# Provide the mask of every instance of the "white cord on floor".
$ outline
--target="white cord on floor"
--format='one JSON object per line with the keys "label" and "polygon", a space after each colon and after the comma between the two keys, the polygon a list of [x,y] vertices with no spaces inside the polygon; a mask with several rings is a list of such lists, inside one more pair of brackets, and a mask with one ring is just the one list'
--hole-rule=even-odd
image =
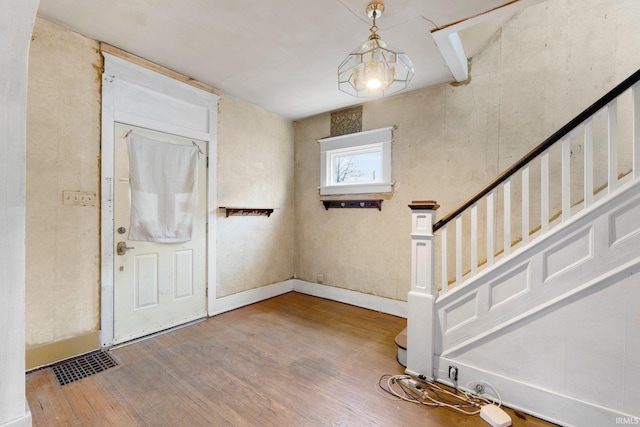
{"label": "white cord on floor", "polygon": [[[489,404],[493,402],[481,396],[476,396],[470,397],[464,393],[464,397],[449,391],[432,382],[428,382],[416,379],[407,375],[390,375],[381,377],[378,383],[378,388],[393,396],[397,399],[430,407],[443,407],[451,409],[465,415],[476,415],[480,413],[481,402],[485,404]],[[438,399],[438,394],[445,394],[455,399],[460,401],[460,403],[451,403]],[[435,398],[430,395],[430,392],[436,395]],[[386,376],[386,384],[383,383]]]}
{"label": "white cord on floor", "polygon": [[[491,403],[501,407],[502,403],[501,397],[497,389],[490,384],[486,382],[480,381],[469,381],[466,386],[467,390],[471,390],[470,394],[474,397],[485,399]],[[479,384],[483,390],[488,387],[495,393],[495,396],[485,393],[476,393],[475,390]],[[469,397],[468,392],[463,392],[468,399]]]}

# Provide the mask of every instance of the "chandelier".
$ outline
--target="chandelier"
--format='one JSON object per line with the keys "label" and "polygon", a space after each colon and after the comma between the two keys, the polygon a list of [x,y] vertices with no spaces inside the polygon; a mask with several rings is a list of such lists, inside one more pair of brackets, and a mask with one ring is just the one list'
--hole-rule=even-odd
{"label": "chandelier", "polygon": [[412,62],[406,54],[386,44],[377,33],[376,18],[380,17],[385,8],[381,2],[370,2],[366,9],[368,17],[374,21],[370,29],[371,33],[367,41],[350,53],[338,68],[338,76],[339,90],[357,97],[377,97],[391,94],[405,89],[414,74],[414,68]]}

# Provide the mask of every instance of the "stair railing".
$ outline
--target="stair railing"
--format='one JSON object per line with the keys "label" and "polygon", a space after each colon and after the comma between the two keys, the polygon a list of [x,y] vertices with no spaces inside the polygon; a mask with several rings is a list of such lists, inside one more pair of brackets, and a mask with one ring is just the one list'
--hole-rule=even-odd
{"label": "stair railing", "polygon": [[[472,278],[481,270],[508,256],[516,249],[524,246],[534,239],[543,236],[556,226],[566,222],[574,215],[593,204],[598,198],[614,192],[620,183],[636,178],[640,172],[640,69],[536,147],[461,205],[434,224],[433,231],[439,231],[439,286],[441,295],[453,286]],[[606,169],[607,173],[604,177],[598,172]],[[532,169],[538,179],[532,180]],[[484,223],[485,229],[481,229],[479,223]],[[519,199],[516,207],[514,198]]]}
{"label": "stair railing", "polygon": [[412,277],[411,290],[408,297],[407,373],[433,378],[433,346],[435,338],[435,302],[454,286],[459,286],[487,268],[506,259],[515,251],[543,236],[622,186],[640,176],[640,70],[638,70],[507,169],[456,209],[435,223],[436,201],[414,202],[410,207],[412,211]]}

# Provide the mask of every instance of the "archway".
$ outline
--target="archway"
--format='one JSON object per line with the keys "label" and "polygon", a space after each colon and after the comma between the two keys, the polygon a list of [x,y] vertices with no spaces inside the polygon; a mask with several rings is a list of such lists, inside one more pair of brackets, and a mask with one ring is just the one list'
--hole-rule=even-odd
{"label": "archway", "polygon": [[0,354],[0,427],[31,426],[31,417],[25,394],[25,195],[26,147],[26,106],[28,59],[29,47],[39,0],[8,0],[4,5],[4,11],[0,16],[0,26],[3,30],[3,36],[0,40],[0,67],[3,71],[3,81],[0,87],[0,180],[0,228],[2,232],[2,244],[0,248],[0,270],[3,276],[0,285],[0,339],[3,349]]}

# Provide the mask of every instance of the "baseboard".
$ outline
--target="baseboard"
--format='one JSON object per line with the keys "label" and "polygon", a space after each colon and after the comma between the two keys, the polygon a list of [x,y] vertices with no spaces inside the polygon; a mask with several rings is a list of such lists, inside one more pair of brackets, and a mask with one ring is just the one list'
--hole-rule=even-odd
{"label": "baseboard", "polygon": [[473,367],[459,361],[436,356],[435,365],[440,367],[436,380],[448,385],[453,385],[443,371],[444,367],[455,365],[458,369],[458,387],[466,391],[466,384],[471,381],[480,381],[488,383],[499,392],[503,400],[503,404],[508,407],[556,424],[567,426],[578,426],[591,425],[596,426],[615,425],[619,419],[634,420],[629,424],[637,424],[639,418],[628,414],[619,413],[611,409],[565,395],[537,386]]}
{"label": "baseboard", "polygon": [[213,313],[209,313],[210,316],[216,315],[268,299],[292,291],[293,289],[293,279],[270,285],[261,287],[224,297],[216,298],[214,306],[215,308]]}
{"label": "baseboard", "polygon": [[16,419],[11,420],[0,424],[0,427],[32,427],[32,417],[30,409],[27,402],[24,415]]}
{"label": "baseboard", "polygon": [[407,302],[396,300],[331,286],[294,279],[293,290],[302,293],[327,299],[352,305],[376,311],[404,318],[407,318],[408,310]]}
{"label": "baseboard", "polygon": [[285,281],[216,299],[214,312],[208,315],[213,316],[274,297],[289,292],[294,291],[356,306],[404,318],[407,317],[408,308],[406,302],[362,293],[326,285],[308,282],[296,279],[291,279]]}
{"label": "baseboard", "polygon": [[99,331],[93,331],[82,335],[64,340],[32,347],[26,349],[25,360],[26,370],[30,370],[39,367],[44,366],[82,354],[99,349],[100,347],[100,335]]}

